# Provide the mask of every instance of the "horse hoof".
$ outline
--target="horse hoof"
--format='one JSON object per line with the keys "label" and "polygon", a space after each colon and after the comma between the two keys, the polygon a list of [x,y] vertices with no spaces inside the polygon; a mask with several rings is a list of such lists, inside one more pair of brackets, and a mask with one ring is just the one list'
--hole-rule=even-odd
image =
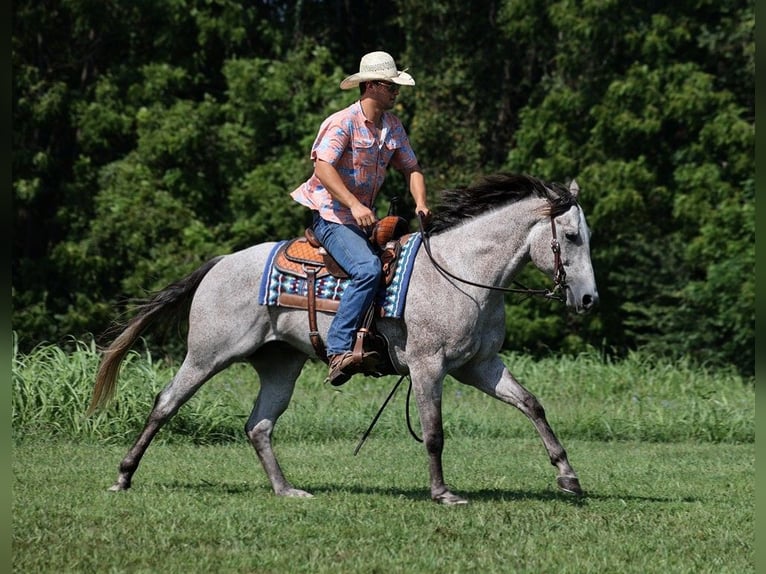
{"label": "horse hoof", "polygon": [[115,492],[119,492],[128,490],[129,486],[130,485],[125,485],[118,481],[114,483],[111,487],[109,487],[108,491]]}
{"label": "horse hoof", "polygon": [[290,488],[278,493],[280,497],[281,496],[299,498],[313,498],[312,494],[303,490],[298,489],[294,488]]}
{"label": "horse hoof", "polygon": [[440,504],[451,506],[454,505],[467,505],[469,501],[448,491],[439,495],[432,497],[432,500]]}
{"label": "horse hoof", "polygon": [[584,493],[580,486],[579,479],[575,477],[565,476],[561,476],[557,478],[557,482],[559,489],[564,492],[578,496],[583,496]]}

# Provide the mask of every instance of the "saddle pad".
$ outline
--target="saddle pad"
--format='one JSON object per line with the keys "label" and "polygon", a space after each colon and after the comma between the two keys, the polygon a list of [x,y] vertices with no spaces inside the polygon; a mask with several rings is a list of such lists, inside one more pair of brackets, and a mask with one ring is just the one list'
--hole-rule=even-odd
{"label": "saddle pad", "polygon": [[[422,240],[420,233],[413,233],[407,242],[403,245],[392,281],[388,287],[380,289],[375,300],[381,310],[380,316],[398,318],[403,314],[413,264]],[[286,242],[279,243],[272,249],[265,266],[260,287],[259,300],[260,305],[280,306],[279,297],[283,294],[307,297],[307,282],[305,278],[282,271],[273,264],[278,249]],[[321,301],[338,302],[351,279],[346,278],[340,279],[329,275],[317,279],[314,286],[319,310],[331,310],[335,305],[321,306]]]}

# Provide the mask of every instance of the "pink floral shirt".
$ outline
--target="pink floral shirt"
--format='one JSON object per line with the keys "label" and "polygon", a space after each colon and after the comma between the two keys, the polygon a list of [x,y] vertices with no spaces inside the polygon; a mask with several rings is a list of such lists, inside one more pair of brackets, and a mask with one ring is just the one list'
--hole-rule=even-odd
{"label": "pink floral shirt", "polygon": [[[418,162],[401,121],[393,114],[387,112],[382,115],[382,129],[378,130],[363,114],[361,102],[357,101],[348,107],[333,114],[322,123],[312,148],[311,157],[313,161],[324,160],[335,167],[349,191],[365,205],[371,208],[382,185],[389,165],[405,173],[416,167]],[[291,193],[291,197],[301,204],[319,212],[323,219],[337,223],[355,224],[351,211],[333,198],[313,173],[308,180]]]}

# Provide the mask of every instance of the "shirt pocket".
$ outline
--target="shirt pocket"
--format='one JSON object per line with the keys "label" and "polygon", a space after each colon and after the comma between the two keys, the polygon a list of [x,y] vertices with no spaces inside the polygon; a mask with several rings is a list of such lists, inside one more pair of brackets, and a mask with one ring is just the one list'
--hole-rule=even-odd
{"label": "shirt pocket", "polygon": [[384,146],[392,153],[404,146],[403,145],[403,140],[395,135],[389,135],[384,142]]}
{"label": "shirt pocket", "polygon": [[370,135],[359,135],[353,139],[353,147],[363,153],[370,153],[371,148],[375,145],[375,139]]}
{"label": "shirt pocket", "polygon": [[354,168],[368,170],[373,169],[376,163],[379,153],[375,139],[370,136],[359,136],[354,139],[353,146],[353,160]]}
{"label": "shirt pocket", "polygon": [[388,137],[381,148],[378,160],[381,165],[388,166],[392,158],[401,148],[403,143],[401,139]]}

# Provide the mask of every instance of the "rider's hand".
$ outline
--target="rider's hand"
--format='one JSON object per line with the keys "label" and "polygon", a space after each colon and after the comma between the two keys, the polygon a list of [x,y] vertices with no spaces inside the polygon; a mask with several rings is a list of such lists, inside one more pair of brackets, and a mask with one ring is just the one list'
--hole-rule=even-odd
{"label": "rider's hand", "polygon": [[423,224],[426,225],[428,224],[431,218],[431,213],[429,208],[426,205],[416,206],[415,212],[419,217],[422,216]]}
{"label": "rider's hand", "polygon": [[365,228],[371,227],[376,221],[376,217],[370,208],[360,203],[359,203],[351,208],[351,212],[356,222],[360,227]]}

